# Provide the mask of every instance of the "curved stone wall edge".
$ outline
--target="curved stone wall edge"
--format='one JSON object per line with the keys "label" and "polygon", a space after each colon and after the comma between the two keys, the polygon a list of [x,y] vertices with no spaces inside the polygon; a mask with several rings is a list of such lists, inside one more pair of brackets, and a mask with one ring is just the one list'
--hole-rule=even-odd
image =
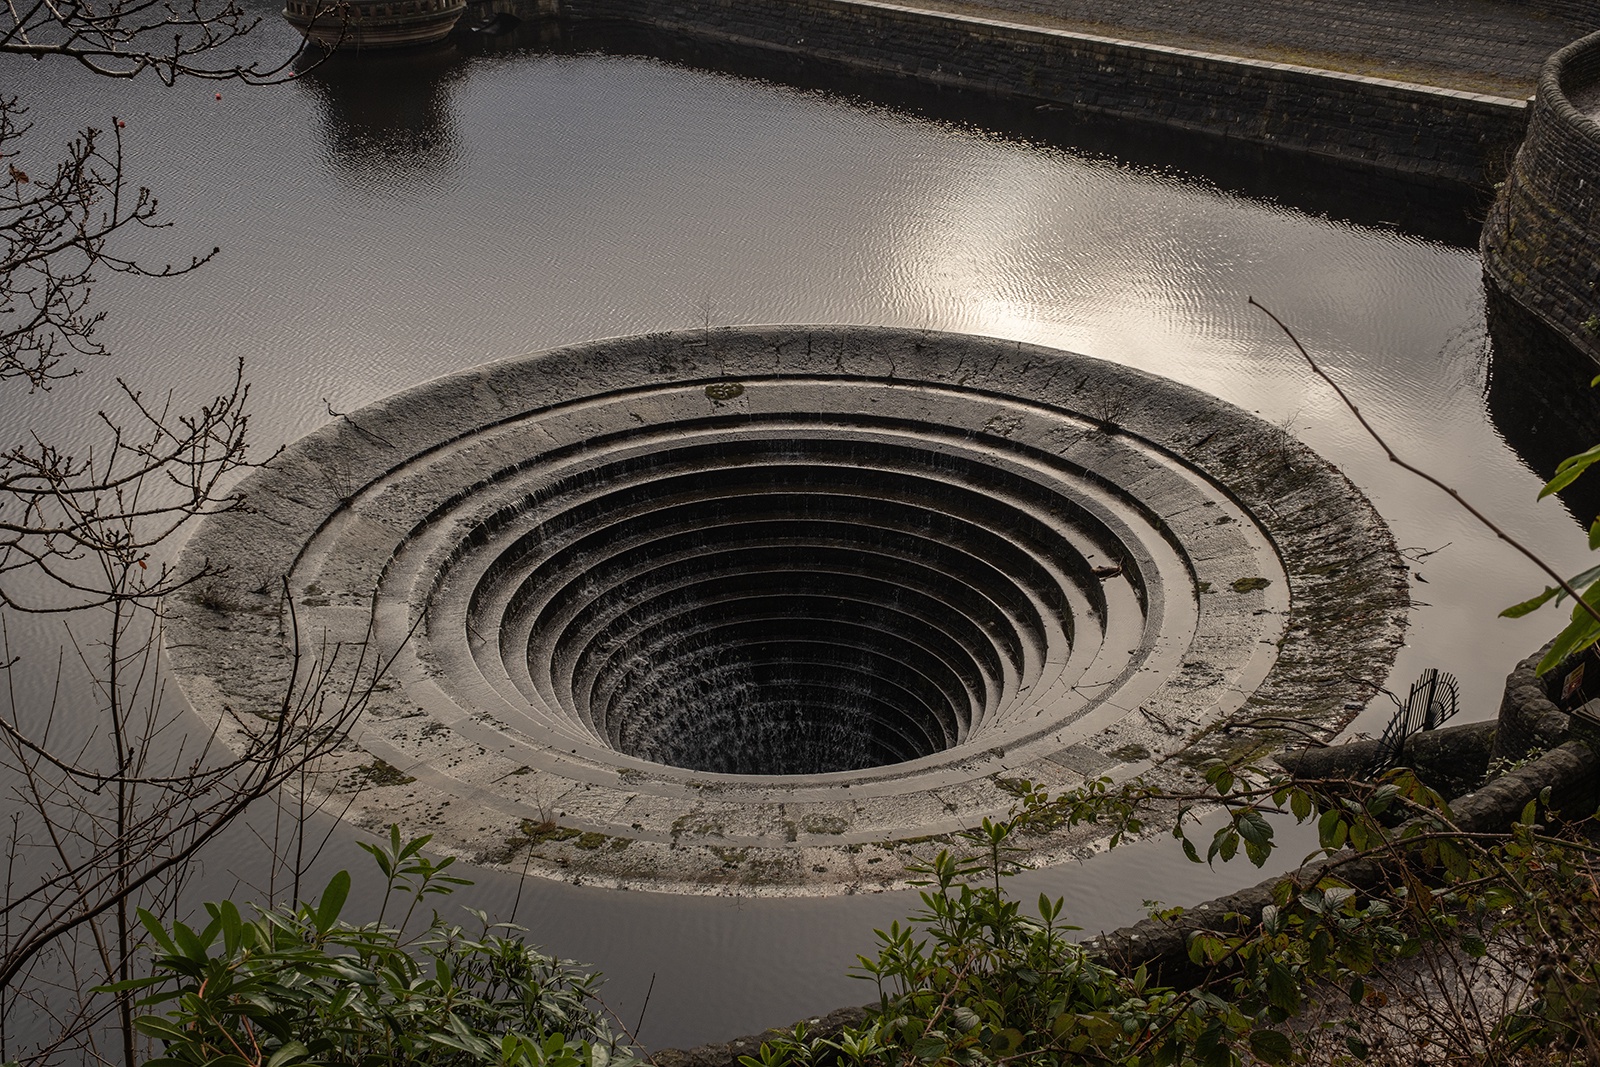
{"label": "curved stone wall edge", "polygon": [[1600,83],[1600,35],[1598,31],[1556,52],[1542,70],[1528,132],[1485,225],[1481,245],[1485,275],[1490,284],[1547,323],[1585,355],[1600,364],[1600,123],[1573,105],[1570,95]]}
{"label": "curved stone wall edge", "polygon": [[[600,813],[648,789],[691,796],[685,814],[726,806],[740,786],[711,777],[688,791],[644,767],[611,768],[562,757],[569,769],[539,770],[515,781],[529,787],[540,774],[578,783],[547,811],[475,786],[441,809],[452,794],[428,788],[426,773],[487,758],[461,735],[450,749],[416,705],[387,709],[422,730],[405,743],[357,743],[338,753],[331,789],[365,792],[358,823],[378,827],[409,809],[428,826],[448,810],[468,831],[453,836],[448,850],[479,862],[521,867],[524,849],[540,852],[532,867],[549,878],[697,893],[855,892],[899,886],[906,866],[946,843],[940,836],[1011,805],[1015,778],[1027,777],[1059,791],[1105,771],[1134,774],[1158,754],[1169,757],[1156,773],[1182,777],[1212,758],[1253,758],[1283,745],[1286,735],[1252,719],[1263,713],[1291,714],[1319,734],[1335,731],[1375,693],[1400,642],[1410,598],[1387,526],[1343,474],[1276,429],[1206,394],[1115,364],[1014,342],[880,327],[769,327],[690,332],[592,342],[446,376],[351,414],[312,432],[245,483],[242,507],[211,519],[184,552],[186,573],[208,560],[226,560],[231,570],[180,602],[166,631],[174,674],[199,711],[226,731],[260,720],[276,708],[294,654],[287,634],[293,625],[280,591],[307,544],[339,515],[347,542],[375,553],[364,566],[382,567],[415,520],[375,505],[349,515],[349,502],[413,458],[479,431],[634,378],[700,384],[772,373],[837,373],[884,382],[943,382],[1081,408],[1115,392],[1127,434],[1162,448],[1216,480],[1267,533],[1285,569],[1290,607],[1246,691],[1217,691],[1217,711],[1175,724],[1141,707],[1127,707],[1066,750],[1050,735],[967,755],[960,788],[927,798],[929,818],[889,840],[877,830],[801,834],[800,850],[710,833],[702,844],[688,831],[657,841],[614,828]],[[317,612],[355,648],[373,611],[369,595],[302,583],[291,590],[303,616]],[[1184,662],[1182,688],[1206,694],[1218,673],[1207,646],[1197,646]],[[1038,841],[1034,862],[1050,863],[1094,846],[1082,835]],[[1230,568],[1208,594],[1236,600],[1257,587]],[[407,699],[405,686],[378,696],[384,706]],[[505,462],[486,444],[485,466],[484,473]],[[773,803],[774,819],[805,820]],[[785,875],[768,877],[781,857]]]}

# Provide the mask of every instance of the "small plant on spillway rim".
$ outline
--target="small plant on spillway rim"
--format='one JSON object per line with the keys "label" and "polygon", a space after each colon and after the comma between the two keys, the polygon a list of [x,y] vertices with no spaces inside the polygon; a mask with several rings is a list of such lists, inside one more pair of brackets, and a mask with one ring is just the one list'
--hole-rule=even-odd
{"label": "small plant on spillway rim", "polygon": [[1096,393],[1088,405],[1088,413],[1096,424],[1094,429],[1105,434],[1116,434],[1120,429],[1122,423],[1134,408],[1132,397],[1126,392],[1120,389],[1108,388]]}
{"label": "small plant on spillway rim", "polygon": [[[472,883],[446,873],[453,859],[434,861],[421,853],[429,836],[405,841],[394,826],[382,844],[362,843],[386,879],[378,920],[356,926],[341,918],[353,882],[347,871],[335,874],[317,901],[264,910],[248,921],[231,901],[205,905],[209,922],[199,929],[139,913],[156,951],[151,975],[109,988],[143,994],[141,1006],[168,1009],[136,1018],[137,1031],[163,1046],[145,1067],[199,1064],[321,1065],[396,1064],[526,1067],[629,1067],[640,1062],[614,1035],[595,994],[599,978],[575,964],[546,955],[522,940],[520,929],[468,908],[469,926],[450,923],[436,913],[416,936],[405,932],[420,902]],[[392,927],[383,921],[395,895],[411,897],[404,917]]]}
{"label": "small plant on spillway rim", "polygon": [[[1538,665],[1537,673],[1544,674],[1568,657],[1600,642],[1600,564],[1566,579],[1545,560],[1464,499],[1459,492],[1430,473],[1402,459],[1368,421],[1356,404],[1307,351],[1292,330],[1270,310],[1251,297],[1248,302],[1266,314],[1284,333],[1315,374],[1334,390],[1337,396],[1391,462],[1440,489],[1477,522],[1538,567],[1553,583],[1536,596],[1503,610],[1500,616],[1514,618],[1525,616],[1548,602],[1570,598],[1574,601],[1569,620]],[[1539,494],[1541,500],[1571,484],[1591,466],[1600,461],[1600,444],[1561,462]],[[1588,528],[1589,550],[1600,550],[1600,516]],[[1591,381],[1591,387],[1600,386],[1600,374]]]}

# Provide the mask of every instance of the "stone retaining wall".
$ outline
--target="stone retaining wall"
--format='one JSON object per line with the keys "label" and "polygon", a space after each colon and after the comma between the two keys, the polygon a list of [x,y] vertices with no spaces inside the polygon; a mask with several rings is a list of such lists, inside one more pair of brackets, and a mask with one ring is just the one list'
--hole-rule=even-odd
{"label": "stone retaining wall", "polygon": [[1600,363],[1600,196],[1600,122],[1571,102],[1574,95],[1600,90],[1600,33],[1594,33],[1554,54],[1543,69],[1527,135],[1484,229],[1481,251],[1488,282],[1541,318],[1588,357]]}
{"label": "stone retaining wall", "polygon": [[1543,17],[1552,17],[1583,30],[1591,30],[1600,25],[1600,11],[1592,0],[1500,0],[1505,6],[1524,7]]}
{"label": "stone retaining wall", "polygon": [[694,38],[835,72],[847,89],[850,75],[895,76],[933,87],[953,87],[1028,102],[1044,109],[1160,124],[1397,173],[1486,187],[1498,177],[1522,135],[1526,119],[1525,102],[1270,62],[1252,60],[859,0],[560,0],[562,17],[581,22],[615,22],[646,26],[657,33]]}

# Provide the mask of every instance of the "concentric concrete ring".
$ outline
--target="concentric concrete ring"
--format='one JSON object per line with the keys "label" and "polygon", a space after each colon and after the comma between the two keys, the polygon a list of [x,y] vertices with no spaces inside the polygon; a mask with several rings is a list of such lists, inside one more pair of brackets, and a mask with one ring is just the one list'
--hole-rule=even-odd
{"label": "concentric concrete ring", "polygon": [[[1321,733],[1345,722],[1386,676],[1408,604],[1389,534],[1365,500],[1331,466],[1262,421],[1183,386],[1080,356],[974,337],[867,328],[767,328],[661,334],[575,346],[446,377],[344,418],[296,444],[245,484],[243,507],[209,519],[185,552],[184,567],[226,562],[168,622],[170,658],[196,710],[234,736],[276,713],[293,627],[317,648],[366,648],[389,666],[349,742],[322,769],[321,790],[354,795],[349,818],[373,827],[397,820],[454,853],[566,879],[678,891],[841,892],[903,884],[907,863],[940,846],[943,836],[1008,809],[1022,779],[1066,789],[1103,772],[1181,774],[1212,757],[1270,751],[1285,721]],[[1036,841],[1040,863],[1084,843],[1064,835]],[[345,651],[326,685],[354,684],[358,658]]]}

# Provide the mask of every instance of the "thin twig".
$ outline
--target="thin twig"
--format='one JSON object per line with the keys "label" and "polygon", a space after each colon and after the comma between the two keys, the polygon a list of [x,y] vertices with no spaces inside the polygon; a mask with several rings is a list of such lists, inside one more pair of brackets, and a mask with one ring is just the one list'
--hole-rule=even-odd
{"label": "thin twig", "polygon": [[1402,459],[1368,421],[1355,403],[1307,351],[1291,329],[1271,311],[1251,296],[1247,302],[1263,312],[1282,330],[1316,375],[1328,384],[1366,432],[1378,445],[1390,461],[1444,492],[1479,523],[1534,564],[1595,621],[1600,625],[1600,609],[1586,601],[1573,586],[1536,553],[1511,535],[1463,498],[1459,492],[1432,474]]}

